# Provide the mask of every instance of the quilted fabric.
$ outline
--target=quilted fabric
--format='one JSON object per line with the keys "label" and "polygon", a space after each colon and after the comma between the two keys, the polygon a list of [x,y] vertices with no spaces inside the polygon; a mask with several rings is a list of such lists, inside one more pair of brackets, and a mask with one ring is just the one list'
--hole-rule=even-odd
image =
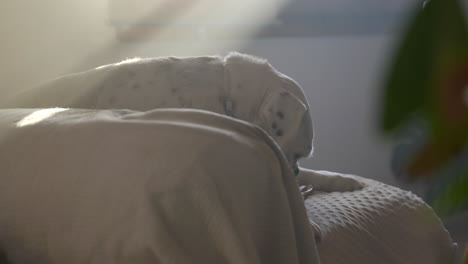
{"label": "quilted fabric", "polygon": [[454,262],[456,247],[439,219],[428,205],[415,195],[404,190],[375,181],[353,176],[358,180],[362,182],[365,186],[362,190],[342,193],[317,193],[308,198],[305,202],[309,220],[315,222],[322,230],[322,236],[318,246],[321,262],[325,264],[330,263],[337,264],[370,263],[409,264],[422,263],[427,264],[436,263],[445,264]]}

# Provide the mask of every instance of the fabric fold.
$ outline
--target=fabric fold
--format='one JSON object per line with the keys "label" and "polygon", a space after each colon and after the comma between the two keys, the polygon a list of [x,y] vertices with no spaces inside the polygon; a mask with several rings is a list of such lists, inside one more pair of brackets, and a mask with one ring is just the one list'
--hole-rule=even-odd
{"label": "fabric fold", "polygon": [[222,115],[200,110],[155,110],[149,112],[65,109],[36,122],[23,126],[16,124],[39,109],[21,109],[17,110],[0,110],[0,245],[12,263],[71,263],[270,263],[319,263],[313,232],[308,221],[302,199],[285,157],[275,142],[262,130],[248,123]]}

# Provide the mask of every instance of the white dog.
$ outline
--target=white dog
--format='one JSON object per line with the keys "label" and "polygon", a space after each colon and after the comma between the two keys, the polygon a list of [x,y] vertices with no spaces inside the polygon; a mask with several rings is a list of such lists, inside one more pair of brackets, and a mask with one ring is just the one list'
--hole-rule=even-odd
{"label": "white dog", "polygon": [[[223,114],[258,125],[277,142],[298,178],[300,184],[312,184],[325,191],[352,191],[362,187],[358,181],[345,175],[316,172],[298,168],[297,161],[312,154],[313,129],[308,103],[300,86],[291,79],[275,70],[266,60],[233,52],[225,57],[212,56],[181,58],[172,57],[149,59],[134,59],[100,67],[85,72],[64,76],[18,94],[1,107],[6,108],[33,108],[64,107],[94,109],[127,109],[145,111],[157,108],[195,108]],[[310,193],[310,189],[303,189],[303,193]]]}

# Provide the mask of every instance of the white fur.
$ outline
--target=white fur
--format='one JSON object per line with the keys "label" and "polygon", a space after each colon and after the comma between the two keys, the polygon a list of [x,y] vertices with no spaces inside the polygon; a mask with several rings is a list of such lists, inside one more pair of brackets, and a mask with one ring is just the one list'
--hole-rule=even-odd
{"label": "white fur", "polygon": [[283,150],[286,156],[292,163],[301,157],[307,156],[311,153],[312,135],[312,126],[307,102],[300,87],[289,78],[276,72],[266,60],[244,54],[230,53],[227,57],[212,56],[179,58],[175,57],[146,59],[135,58],[118,63],[103,66],[81,73],[64,76],[41,85],[17,96],[10,101],[9,107],[33,108],[38,107],[65,107],[95,109],[127,109],[145,111],[157,108],[192,108],[206,110],[223,114],[253,123],[261,127],[276,140]]}

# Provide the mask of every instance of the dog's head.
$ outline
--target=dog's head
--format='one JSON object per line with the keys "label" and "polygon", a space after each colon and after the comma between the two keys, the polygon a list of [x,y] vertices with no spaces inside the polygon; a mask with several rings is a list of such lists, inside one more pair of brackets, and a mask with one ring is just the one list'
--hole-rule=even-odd
{"label": "dog's head", "polygon": [[232,53],[225,58],[225,80],[227,80],[227,92],[230,106],[226,114],[258,125],[278,143],[293,168],[297,168],[297,160],[309,156],[312,152],[313,128],[307,100],[301,87],[289,77],[277,71],[267,61],[247,55]]}

